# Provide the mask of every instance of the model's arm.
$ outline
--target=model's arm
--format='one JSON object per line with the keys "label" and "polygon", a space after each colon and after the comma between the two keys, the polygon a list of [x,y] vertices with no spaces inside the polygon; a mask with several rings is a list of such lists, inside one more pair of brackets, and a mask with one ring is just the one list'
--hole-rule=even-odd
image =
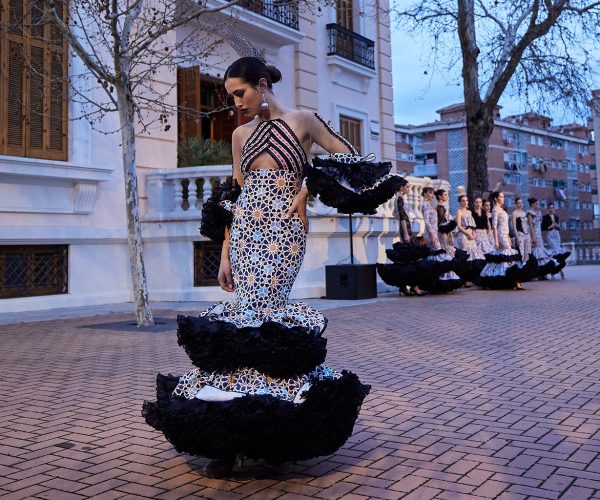
{"label": "model's arm", "polygon": [[[220,263],[218,275],[218,282],[222,289],[228,292],[234,292],[234,286],[231,269],[229,246],[229,228],[225,227],[225,238],[222,246]],[[232,137],[233,178],[240,186],[243,186],[243,177],[240,166],[240,160],[243,135],[243,128],[239,127],[234,130]]]}
{"label": "model's arm", "polygon": [[494,237],[495,245],[495,249],[499,249],[500,244],[499,246],[498,225],[498,218],[496,210],[492,210],[492,228]]}
{"label": "model's arm", "polygon": [[536,237],[535,230],[533,222],[533,215],[529,212],[527,212],[527,216],[528,222],[530,228],[531,240],[532,244],[536,244]]}

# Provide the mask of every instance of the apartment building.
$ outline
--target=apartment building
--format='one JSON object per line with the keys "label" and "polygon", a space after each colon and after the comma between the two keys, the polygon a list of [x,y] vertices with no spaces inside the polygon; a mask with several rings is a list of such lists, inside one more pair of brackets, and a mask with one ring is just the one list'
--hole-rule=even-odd
{"label": "apartment building", "polygon": [[[587,126],[575,123],[553,126],[551,118],[532,112],[520,115],[502,117],[500,105],[495,110],[495,126],[490,141],[488,156],[488,184],[492,190],[496,186],[506,194],[506,208],[512,208],[516,197],[527,198],[536,197],[543,211],[551,201],[555,204],[561,223],[561,236],[566,241],[591,241],[600,239],[598,228],[594,228],[594,192],[597,188],[590,130]],[[466,186],[467,158],[467,143],[464,104],[460,103],[437,110],[440,118],[433,122],[415,126],[397,126],[396,130],[405,130],[414,136],[412,140],[415,162],[414,176],[447,179],[453,187]],[[457,202],[452,195],[451,206],[453,211],[457,209]]]}
{"label": "apartment building", "polygon": [[[172,71],[166,68],[157,74],[162,86],[173,89],[169,101],[185,105],[187,113],[169,119],[170,127],[159,127],[137,134],[137,157],[146,267],[152,300],[212,300],[221,298],[212,280],[220,253],[198,234],[199,208],[214,178],[225,178],[232,166],[209,172],[202,185],[197,169],[177,169],[177,149],[180,142],[191,137],[229,141],[234,127],[241,123],[241,117],[227,110],[203,117],[199,112],[219,110],[225,101],[221,78],[228,65],[239,56],[240,39],[249,41],[271,63],[281,70],[284,80],[273,88],[280,100],[292,108],[313,110],[332,123],[364,154],[375,153],[380,160],[395,160],[389,19],[385,14],[388,1],[340,0],[312,9],[300,8],[296,2],[244,0],[212,19],[234,22],[234,29],[224,33],[215,53]],[[0,311],[24,311],[47,308],[131,301],[131,289],[119,134],[102,134],[83,120],[71,120],[78,115],[78,104],[65,85],[58,85],[25,64],[22,57],[10,57],[14,51],[28,51],[24,58],[51,53],[73,63],[68,65],[75,74],[87,71],[62,42],[50,33],[50,26],[14,25],[16,19],[26,20],[37,11],[39,1],[0,2],[0,46],[12,48],[1,51],[0,111]],[[109,114],[102,123],[102,130],[119,130],[117,117]],[[173,38],[182,39],[192,30],[202,29],[201,24],[179,28]],[[341,260],[324,242],[319,257]],[[313,264],[307,254],[305,270],[322,269],[322,261]],[[329,229],[322,229],[322,236],[326,241]],[[311,275],[307,282],[318,281]]]}

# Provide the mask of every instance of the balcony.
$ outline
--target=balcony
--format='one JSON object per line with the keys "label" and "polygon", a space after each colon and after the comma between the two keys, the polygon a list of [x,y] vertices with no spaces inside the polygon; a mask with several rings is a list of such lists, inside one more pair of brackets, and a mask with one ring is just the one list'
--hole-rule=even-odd
{"label": "balcony", "polygon": [[298,16],[298,6],[297,2],[292,2],[277,0],[240,0],[238,5],[253,12],[257,13],[276,22],[297,30],[299,29]]}
{"label": "balcony", "polygon": [[413,176],[418,177],[437,177],[438,173],[438,168],[437,164],[418,164],[414,166]]}
{"label": "balcony", "polygon": [[375,68],[374,57],[374,42],[335,23],[327,24],[329,40],[328,56],[332,56],[336,55],[353,62],[359,65],[373,70]]}

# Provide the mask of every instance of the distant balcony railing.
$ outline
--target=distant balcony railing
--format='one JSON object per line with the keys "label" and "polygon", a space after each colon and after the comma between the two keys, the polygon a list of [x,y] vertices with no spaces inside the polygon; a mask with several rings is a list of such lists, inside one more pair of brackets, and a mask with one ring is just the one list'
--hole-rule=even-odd
{"label": "distant balcony railing", "polygon": [[414,170],[414,175],[417,177],[437,177],[438,173],[438,168],[437,164],[417,164],[413,166]]}
{"label": "distant balcony railing", "polygon": [[335,23],[327,24],[329,39],[329,44],[328,55],[337,55],[344,58],[371,69],[375,69],[374,56],[374,42]]}
{"label": "distant balcony railing", "polygon": [[240,0],[238,5],[284,25],[297,30],[299,29],[298,16],[298,3],[293,0]]}

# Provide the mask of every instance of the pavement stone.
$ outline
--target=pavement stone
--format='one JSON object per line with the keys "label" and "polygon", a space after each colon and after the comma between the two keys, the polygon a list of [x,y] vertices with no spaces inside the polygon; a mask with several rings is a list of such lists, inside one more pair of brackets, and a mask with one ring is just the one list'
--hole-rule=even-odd
{"label": "pavement stone", "polygon": [[317,300],[310,303],[327,311],[328,365],[354,371],[372,387],[352,436],[336,454],[296,464],[285,476],[275,476],[266,468],[251,463],[228,480],[207,479],[201,474],[205,459],[177,454],[159,433],[145,425],[140,413],[142,401],[154,398],[156,372],[180,373],[192,367],[186,355],[177,345],[174,320],[178,313],[193,314],[205,305],[196,303],[155,304],[155,314],[166,322],[155,330],[124,327],[131,319],[131,304],[62,310],[28,315],[0,315],[0,357],[4,381],[0,390],[0,498],[69,498],[362,499],[548,498],[573,499],[600,498],[600,266],[568,267],[567,279],[527,283],[525,292],[465,290],[443,296],[403,297],[388,294],[375,300],[341,302]]}

